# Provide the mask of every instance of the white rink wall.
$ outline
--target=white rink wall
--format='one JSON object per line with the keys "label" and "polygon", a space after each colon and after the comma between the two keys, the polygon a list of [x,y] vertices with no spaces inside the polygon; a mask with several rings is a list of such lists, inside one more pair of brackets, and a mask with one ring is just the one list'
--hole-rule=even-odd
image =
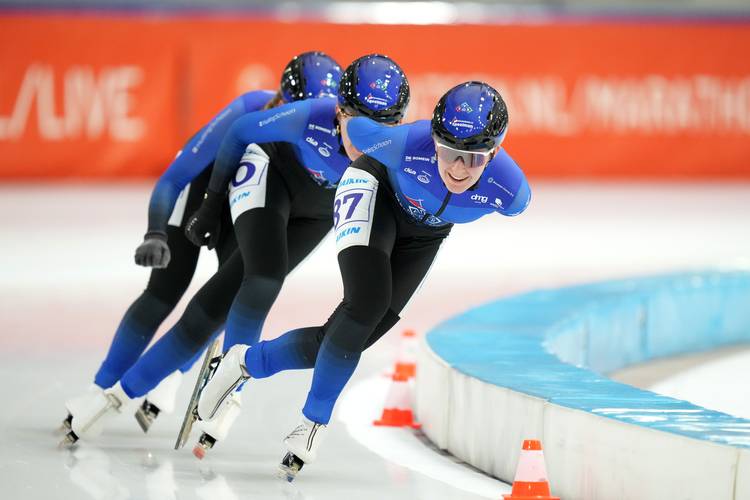
{"label": "white rink wall", "polygon": [[[623,359],[632,362],[693,350],[703,350],[722,345],[750,341],[750,313],[740,305],[750,303],[750,273],[706,273],[620,282],[533,293],[480,307],[435,328],[422,344],[418,361],[416,408],[426,434],[436,445],[484,471],[512,483],[523,439],[542,439],[552,492],[564,499],[661,499],[666,498],[732,500],[750,500],[750,422],[617,383],[582,368],[594,364],[603,371],[623,366]],[[614,338],[609,356],[602,347],[609,333]],[[580,351],[576,366],[559,361]],[[586,363],[592,350],[597,353],[594,363]],[[552,310],[529,317],[529,311]],[[529,322],[524,332],[523,317]]]}

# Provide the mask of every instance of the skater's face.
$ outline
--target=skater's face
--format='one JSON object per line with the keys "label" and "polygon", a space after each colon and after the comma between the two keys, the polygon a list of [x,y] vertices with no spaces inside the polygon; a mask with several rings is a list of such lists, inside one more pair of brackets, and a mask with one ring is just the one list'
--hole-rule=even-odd
{"label": "skater's face", "polygon": [[436,141],[435,144],[437,155],[438,171],[447,189],[451,192],[457,194],[463,193],[478,181],[496,150],[484,152],[465,152],[453,149],[441,144]]}
{"label": "skater's face", "polygon": [[353,161],[363,155],[352,143],[348,135],[347,128],[348,121],[353,117],[340,108],[337,108],[337,114],[341,136],[343,146],[349,159]]}

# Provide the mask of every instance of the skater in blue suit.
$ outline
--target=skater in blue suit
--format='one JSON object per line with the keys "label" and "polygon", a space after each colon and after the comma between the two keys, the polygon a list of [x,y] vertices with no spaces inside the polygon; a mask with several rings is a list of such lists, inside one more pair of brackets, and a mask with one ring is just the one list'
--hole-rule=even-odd
{"label": "skater in blue suit", "polygon": [[[186,233],[191,241],[211,247],[222,238],[221,214],[228,202],[239,249],[193,298],[179,321],[127,371],[96,407],[82,413],[78,425],[74,414],[73,429],[87,430],[87,421],[103,421],[102,415],[125,411],[133,399],[143,396],[170,373],[195,355],[226,319],[224,345],[226,350],[234,344],[253,344],[258,341],[263,323],[282,286],[286,274],[314,249],[333,226],[332,208],[338,182],[353,159],[361,154],[339,125],[355,115],[386,125],[397,125],[404,116],[409,100],[409,86],[403,71],[390,58],[375,54],[356,59],[343,73],[337,99],[328,97],[299,101],[268,110],[247,114],[236,121],[227,132],[219,149],[203,204],[186,224]],[[234,392],[222,412],[209,427],[205,427],[195,454],[201,455],[217,441],[223,439],[241,407],[240,392]]]}
{"label": "skater in blue suit", "polygon": [[[103,390],[112,387],[137,360],[153,337],[159,326],[176,306],[192,279],[197,263],[200,249],[187,239],[184,233],[187,216],[197,210],[203,199],[221,141],[233,123],[249,113],[274,108],[285,103],[337,94],[341,71],[339,65],[329,56],[321,52],[306,52],[293,58],[283,70],[279,91],[260,90],[248,92],[238,97],[218,113],[188,141],[154,186],[148,210],[148,228],[143,241],[135,251],[135,264],[153,268],[146,288],[125,313],[116,331],[108,352],[94,378],[94,382],[85,395],[68,401],[69,413],[63,428],[69,431],[72,407],[80,406],[82,402],[101,395]],[[175,396],[183,372],[190,368],[198,353],[179,368],[174,370],[164,382],[148,396],[147,412],[154,418],[160,410],[169,412],[173,409]],[[220,213],[220,223],[225,229],[214,244],[220,267],[224,266],[237,248],[228,209]]]}
{"label": "skater in blue suit", "polygon": [[226,403],[226,391],[250,378],[266,378],[284,370],[314,368],[314,375],[300,423],[285,440],[288,453],[282,463],[282,471],[290,481],[303,464],[313,461],[338,396],[356,368],[361,352],[379,339],[399,320],[399,315],[427,273],[443,240],[447,237],[454,223],[469,223],[493,212],[512,217],[524,211],[530,200],[530,190],[523,172],[501,147],[508,128],[508,113],[504,102],[497,91],[483,82],[467,82],[448,91],[440,100],[431,119],[390,128],[362,118],[343,118],[342,123],[353,145],[365,154],[348,168],[339,183],[334,201],[335,237],[345,296],[324,326],[295,329],[273,340],[252,345],[237,345],[230,349],[202,392],[198,407],[200,419],[211,421]]}

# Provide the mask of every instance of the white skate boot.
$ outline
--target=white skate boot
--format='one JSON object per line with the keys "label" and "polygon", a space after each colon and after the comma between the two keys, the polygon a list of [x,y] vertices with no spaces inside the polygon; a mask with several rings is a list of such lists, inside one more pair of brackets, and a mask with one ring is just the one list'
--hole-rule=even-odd
{"label": "white skate boot", "polygon": [[99,394],[103,394],[104,389],[95,384],[91,384],[87,389],[85,394],[69,399],[65,404],[67,412],[67,416],[63,421],[61,425],[58,429],[58,433],[64,435],[71,431],[71,424],[73,417],[70,408],[73,407],[79,407],[83,404],[85,404],[85,400],[96,397]]}
{"label": "white skate boot", "polygon": [[81,438],[92,439],[100,435],[107,420],[121,413],[135,402],[127,396],[118,381],[116,385],[99,393],[93,391],[84,396],[70,400],[65,404],[72,416],[71,423],[71,429],[67,434],[59,446],[69,446],[74,444]]}
{"label": "white skate boot", "polygon": [[197,409],[199,418],[204,421],[210,421],[215,418],[223,402],[244,382],[251,377],[244,364],[246,351],[250,348],[246,345],[238,344],[231,347],[223,356],[216,370],[201,391]]}
{"label": "white skate boot", "polygon": [[174,412],[177,394],[182,381],[182,374],[178,369],[166,378],[155,388],[147,394],[142,404],[136,412],[135,417],[143,432],[147,432],[160,413],[170,414]]}
{"label": "white skate boot", "polygon": [[313,462],[316,458],[318,449],[323,439],[327,426],[312,421],[303,416],[297,427],[283,440],[288,452],[283,459],[279,467],[279,476],[291,483],[304,464]]}
{"label": "white skate boot", "polygon": [[199,459],[203,459],[207,451],[213,448],[217,441],[223,441],[227,436],[230,429],[240,414],[242,405],[240,392],[234,391],[224,402],[215,416],[211,421],[198,421],[196,425],[202,433],[198,442],[193,449],[193,454]]}

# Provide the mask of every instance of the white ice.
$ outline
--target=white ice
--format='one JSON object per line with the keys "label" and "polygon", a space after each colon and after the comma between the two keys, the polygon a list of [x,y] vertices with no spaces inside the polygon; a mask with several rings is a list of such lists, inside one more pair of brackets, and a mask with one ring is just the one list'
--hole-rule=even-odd
{"label": "white ice", "polygon": [[[83,444],[72,452],[58,451],[52,431],[64,416],[63,400],[84,390],[90,382],[123,312],[144,286],[149,272],[132,264],[133,251],[144,233],[149,185],[9,184],[0,186],[0,328],[0,427],[4,441],[0,454],[0,498],[264,499],[383,499],[468,499],[488,497],[486,485],[495,483],[460,464],[456,465],[404,430],[392,430],[387,439],[396,441],[385,449],[369,448],[367,436],[357,432],[370,418],[366,411],[349,413],[340,408],[332,427],[318,462],[307,467],[293,485],[281,484],[273,474],[283,451],[281,439],[294,426],[309,384],[309,373],[288,373],[247,387],[244,410],[229,442],[221,443],[202,464],[187,451],[172,451],[179,415],[160,418],[148,436],[143,435],[131,417],[123,416],[96,444]],[[750,267],[750,184],[701,182],[695,184],[533,183],[533,202],[527,213],[513,220],[491,215],[475,224],[455,228],[422,290],[410,305],[395,333],[409,326],[422,334],[439,321],[481,302],[529,290],[638,274],[690,269]],[[291,328],[322,323],[342,296],[333,243],[328,242],[288,280],[268,319],[264,335],[272,338]],[[343,401],[376,395],[367,384],[393,361],[398,335],[392,332],[365,355]],[[203,255],[189,297],[216,267],[213,256]],[[404,447],[409,451],[394,457],[387,451]],[[441,467],[453,467],[451,474],[434,473]],[[179,413],[190,388],[184,385]],[[434,476],[452,477],[450,485]]]}

